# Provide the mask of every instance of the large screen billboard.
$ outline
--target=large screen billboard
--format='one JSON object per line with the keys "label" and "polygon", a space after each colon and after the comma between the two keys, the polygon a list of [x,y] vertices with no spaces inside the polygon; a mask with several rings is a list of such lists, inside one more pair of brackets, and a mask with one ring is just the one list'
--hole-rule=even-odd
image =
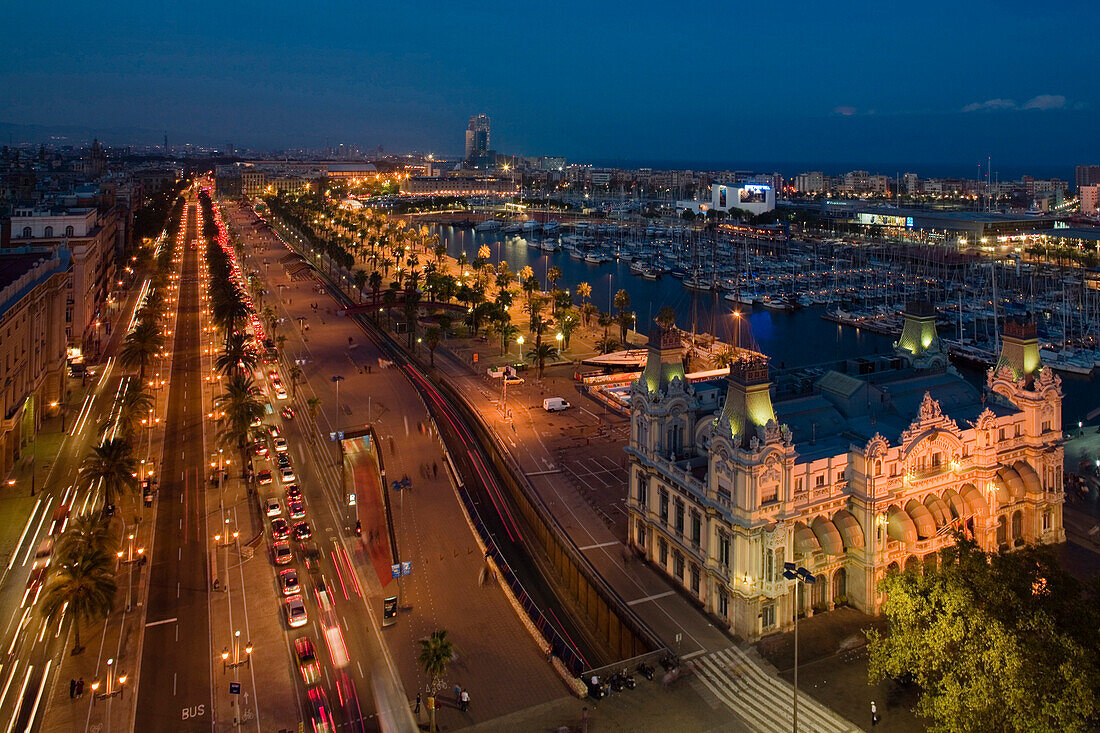
{"label": "large screen billboard", "polygon": [[739,196],[740,203],[763,204],[767,202],[767,192],[770,190],[768,186],[755,186],[749,185],[740,189]]}
{"label": "large screen billboard", "polygon": [[909,217],[867,213],[859,213],[857,216],[857,223],[865,225],[912,228],[914,226],[913,217]]}

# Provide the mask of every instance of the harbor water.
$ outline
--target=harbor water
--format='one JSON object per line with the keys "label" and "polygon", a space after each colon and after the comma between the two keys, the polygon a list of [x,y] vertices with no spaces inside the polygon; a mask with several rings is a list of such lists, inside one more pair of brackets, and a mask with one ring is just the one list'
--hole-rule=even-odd
{"label": "harbor water", "polygon": [[[572,258],[566,251],[546,252],[529,245],[525,237],[494,231],[479,232],[469,228],[437,225],[432,228],[446,246],[449,255],[456,258],[463,254],[472,261],[483,244],[488,246],[493,264],[505,259],[513,273],[528,265],[545,288],[548,270],[556,266],[562,271],[559,288],[573,289],[579,282],[587,282],[592,288],[591,300],[603,311],[613,310],[613,295],[622,288],[630,294],[630,306],[637,316],[637,330],[646,333],[658,310],[669,305],[677,314],[677,326],[685,330],[713,334],[726,343],[752,347],[771,357],[773,368],[788,368],[892,352],[893,344],[889,337],[822,319],[826,306],[811,306],[792,312],[766,310],[758,305],[751,314],[736,315],[737,307],[712,291],[690,291],[681,280],[667,274],[654,281],[630,273],[629,263],[618,260],[596,264]],[[1063,424],[1068,430],[1100,404],[1100,388],[1093,378],[1062,374],[1064,395]],[[959,371],[977,387],[985,383],[985,370],[962,367]]]}

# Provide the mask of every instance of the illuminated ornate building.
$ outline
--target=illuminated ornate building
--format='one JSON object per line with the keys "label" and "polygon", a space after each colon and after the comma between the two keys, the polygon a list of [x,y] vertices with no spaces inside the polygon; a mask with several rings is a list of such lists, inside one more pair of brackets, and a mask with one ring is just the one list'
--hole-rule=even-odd
{"label": "illuminated ornate building", "polygon": [[784,561],[807,567],[817,581],[799,590],[799,611],[810,615],[845,604],[876,614],[885,600],[876,585],[890,570],[934,564],[941,549],[953,542],[954,530],[973,536],[985,550],[1062,541],[1061,379],[1040,364],[1034,323],[1012,320],[1005,324],[1002,353],[983,390],[975,389],[950,367],[935,328],[935,313],[929,304],[913,303],[906,309],[904,329],[892,356],[855,359],[802,372],[773,386],[766,357],[747,357],[735,363],[726,379],[692,382],[685,376],[678,337],[658,330],[651,339],[646,367],[631,391],[630,475],[628,504],[630,545],[737,634],[750,639],[792,624],[796,587],[782,576]]}

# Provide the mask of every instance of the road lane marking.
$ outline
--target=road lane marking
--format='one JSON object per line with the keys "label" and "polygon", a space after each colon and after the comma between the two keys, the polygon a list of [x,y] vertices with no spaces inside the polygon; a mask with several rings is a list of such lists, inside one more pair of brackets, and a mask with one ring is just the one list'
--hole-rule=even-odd
{"label": "road lane marking", "polygon": [[161,621],[149,622],[145,624],[146,628],[152,627],[170,623],[178,622],[178,617],[172,617],[174,618],[159,620]]}
{"label": "road lane marking", "polygon": [[626,602],[631,606],[673,595],[676,591],[665,591],[667,592],[660,593]]}
{"label": "road lane marking", "polygon": [[578,548],[578,550],[585,551],[587,550],[603,548],[621,544],[620,542],[616,541],[603,542],[605,543],[594,544]]}
{"label": "road lane marking", "polygon": [[14,711],[11,720],[7,729],[7,733],[11,733],[15,727],[20,710],[22,706],[21,702],[31,675],[33,671],[33,665],[29,665],[20,690],[15,700]]}
{"label": "road lane marking", "polygon": [[23,560],[20,566],[25,566],[36,546],[35,542],[41,531],[42,526],[47,515],[49,507],[52,502],[52,496],[47,502],[38,524],[34,532],[31,536],[31,540],[29,544]]}

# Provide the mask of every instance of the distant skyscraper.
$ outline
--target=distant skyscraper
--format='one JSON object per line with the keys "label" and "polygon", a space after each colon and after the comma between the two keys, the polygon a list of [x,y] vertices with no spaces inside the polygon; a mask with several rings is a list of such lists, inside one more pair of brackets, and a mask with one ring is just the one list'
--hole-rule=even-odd
{"label": "distant skyscraper", "polygon": [[1075,171],[1075,184],[1078,191],[1084,186],[1100,184],[1100,165],[1077,165]]}
{"label": "distant skyscraper", "polygon": [[481,114],[470,117],[465,137],[465,159],[467,163],[474,163],[480,158],[485,157],[490,148],[490,119],[487,115]]}

